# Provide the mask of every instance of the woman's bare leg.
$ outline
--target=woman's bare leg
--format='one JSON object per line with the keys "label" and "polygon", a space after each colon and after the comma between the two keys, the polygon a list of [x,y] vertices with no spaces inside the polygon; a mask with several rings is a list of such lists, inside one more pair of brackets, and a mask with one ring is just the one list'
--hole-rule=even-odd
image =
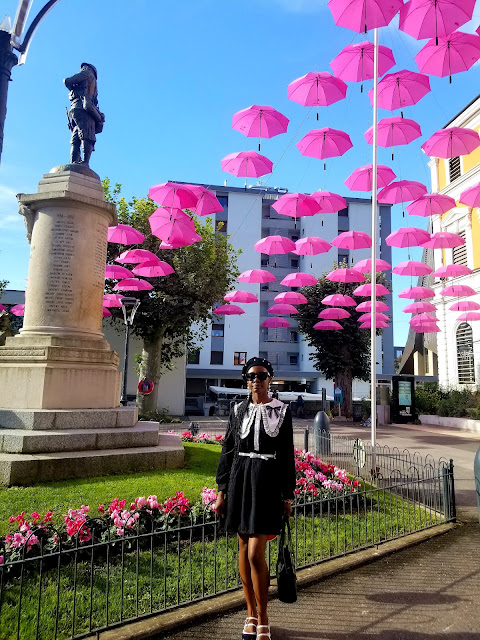
{"label": "woman's bare leg", "polygon": [[[239,567],[241,579],[247,606],[247,616],[257,618],[257,611],[254,587],[252,581],[251,568],[248,555],[249,541],[249,536],[240,534],[238,535],[239,545]],[[251,625],[248,625],[245,630],[248,633],[255,633],[255,626]]]}
{"label": "woman's bare leg", "polygon": [[251,575],[258,613],[258,625],[268,625],[268,620],[267,610],[268,598],[269,576],[265,555],[267,540],[267,535],[252,535],[248,541],[248,558],[251,569]]}

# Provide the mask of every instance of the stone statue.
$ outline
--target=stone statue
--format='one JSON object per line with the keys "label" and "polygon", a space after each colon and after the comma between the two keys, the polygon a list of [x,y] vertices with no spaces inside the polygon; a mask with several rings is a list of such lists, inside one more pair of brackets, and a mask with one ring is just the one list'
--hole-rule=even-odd
{"label": "stone statue", "polygon": [[71,141],[71,163],[78,163],[88,167],[91,155],[94,150],[96,138],[96,134],[102,132],[105,116],[98,108],[97,71],[93,65],[83,62],[79,73],[64,79],[65,86],[70,90],[69,99],[71,104],[70,109],[67,113],[69,128],[72,132]]}
{"label": "stone statue", "polygon": [[[24,216],[24,221],[27,233],[26,234],[27,239],[30,244],[31,242],[31,237],[33,229],[35,214],[29,207],[19,202],[19,214]],[[17,199],[22,195],[24,194],[18,194]]]}

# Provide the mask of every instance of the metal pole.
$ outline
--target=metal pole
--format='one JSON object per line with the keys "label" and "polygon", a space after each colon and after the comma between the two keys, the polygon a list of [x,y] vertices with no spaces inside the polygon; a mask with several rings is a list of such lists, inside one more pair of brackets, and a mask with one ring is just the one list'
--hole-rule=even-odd
{"label": "metal pole", "polygon": [[128,364],[128,348],[129,344],[130,324],[127,319],[126,326],[125,344],[124,353],[123,380],[122,387],[122,393],[120,402],[122,406],[127,406],[127,386]]}
{"label": "metal pole", "polygon": [[0,30],[0,164],[2,155],[4,134],[4,130],[7,108],[7,99],[9,83],[11,79],[11,70],[18,62],[18,58],[13,52],[11,44],[11,36],[10,32]]}
{"label": "metal pole", "polygon": [[372,200],[371,233],[372,238],[371,261],[371,442],[373,451],[376,443],[376,424],[377,420],[376,409],[376,264],[377,242],[377,140],[378,116],[378,29],[374,29],[374,74],[373,97],[373,146],[372,181]]}

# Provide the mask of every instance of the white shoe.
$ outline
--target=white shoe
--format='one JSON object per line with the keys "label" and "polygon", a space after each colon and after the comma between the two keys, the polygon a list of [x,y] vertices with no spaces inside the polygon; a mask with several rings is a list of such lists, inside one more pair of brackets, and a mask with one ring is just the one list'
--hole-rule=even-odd
{"label": "white shoe", "polygon": [[[257,640],[262,636],[268,639],[269,640],[271,640],[271,636],[270,625],[258,625],[257,628]],[[259,632],[261,628],[267,629],[268,633],[264,632]]]}
{"label": "white shoe", "polygon": [[[258,618],[252,617],[247,617],[245,621],[242,636],[242,640],[252,640],[257,637],[257,626]],[[249,626],[253,626],[255,627],[255,631],[251,632],[247,632],[246,630]],[[251,621],[256,621],[254,622],[249,622]]]}

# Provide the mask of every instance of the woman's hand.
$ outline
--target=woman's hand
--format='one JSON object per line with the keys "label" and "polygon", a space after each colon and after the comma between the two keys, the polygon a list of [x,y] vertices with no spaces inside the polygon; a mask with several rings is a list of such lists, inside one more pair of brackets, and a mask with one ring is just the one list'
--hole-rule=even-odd
{"label": "woman's hand", "polygon": [[290,519],[292,511],[292,506],[291,502],[285,502],[285,500],[283,504],[284,506],[284,516]]}
{"label": "woman's hand", "polygon": [[214,507],[216,514],[220,517],[224,516],[226,502],[224,496],[223,491],[219,491],[216,502]]}

